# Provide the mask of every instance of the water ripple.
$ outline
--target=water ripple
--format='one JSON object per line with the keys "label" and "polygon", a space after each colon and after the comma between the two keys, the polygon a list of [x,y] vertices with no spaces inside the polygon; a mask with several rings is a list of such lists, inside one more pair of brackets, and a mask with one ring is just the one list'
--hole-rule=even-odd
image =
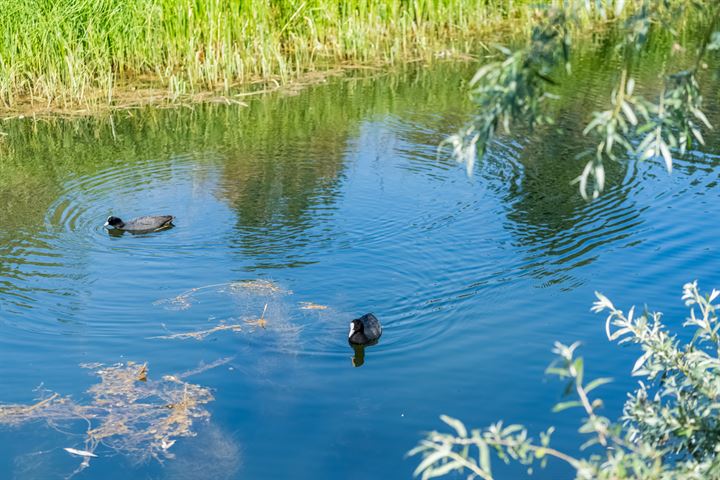
{"label": "water ripple", "polygon": [[[198,181],[212,183],[212,172],[201,168],[202,175],[197,175],[198,165],[191,157],[176,157],[169,162],[156,160],[134,163],[130,169],[127,165],[118,164],[89,175],[78,176],[65,182],[61,191],[46,210],[43,223],[36,226],[37,231],[15,232],[13,240],[4,243],[0,251],[0,261],[2,277],[0,297],[13,318],[2,320],[14,327],[38,333],[59,334],[77,322],[74,313],[91,295],[98,271],[112,271],[125,262],[128,268],[137,263],[156,264],[188,251],[217,242],[213,224],[198,222],[195,229],[181,228],[202,215],[202,207],[216,200],[208,193],[195,197],[192,206],[178,201]],[[158,232],[140,236],[126,234],[120,238],[111,236],[103,226],[105,219],[111,214],[129,217],[147,214],[162,214],[167,212],[177,215],[178,231]],[[112,330],[103,332],[101,327],[96,334],[112,334]]]}

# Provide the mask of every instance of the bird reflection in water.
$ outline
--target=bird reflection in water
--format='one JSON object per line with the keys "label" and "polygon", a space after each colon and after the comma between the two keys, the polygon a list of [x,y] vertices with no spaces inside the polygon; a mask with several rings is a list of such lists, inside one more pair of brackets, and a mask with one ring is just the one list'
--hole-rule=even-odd
{"label": "bird reflection in water", "polygon": [[375,345],[379,342],[376,340],[363,345],[357,344],[349,343],[352,348],[353,348],[354,354],[352,358],[352,363],[354,367],[360,367],[364,364],[365,358],[365,348],[371,346]]}

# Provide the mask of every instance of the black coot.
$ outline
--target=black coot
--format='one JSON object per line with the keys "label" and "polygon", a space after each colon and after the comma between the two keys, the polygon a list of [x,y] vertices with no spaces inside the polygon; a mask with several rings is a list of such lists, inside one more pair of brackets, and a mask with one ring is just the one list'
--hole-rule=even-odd
{"label": "black coot", "polygon": [[126,231],[133,233],[144,233],[156,231],[162,229],[172,227],[173,216],[167,215],[161,216],[144,216],[125,222],[119,218],[114,216],[109,216],[104,226],[109,229],[114,230]]}
{"label": "black coot", "polygon": [[372,313],[368,313],[359,318],[352,321],[350,325],[349,337],[348,337],[350,344],[363,345],[370,344],[376,342],[382,334],[382,327],[379,321]]}

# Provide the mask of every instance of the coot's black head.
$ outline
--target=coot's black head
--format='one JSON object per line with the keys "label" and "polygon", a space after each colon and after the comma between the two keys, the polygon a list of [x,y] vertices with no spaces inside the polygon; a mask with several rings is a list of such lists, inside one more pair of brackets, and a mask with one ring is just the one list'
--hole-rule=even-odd
{"label": "coot's black head", "polygon": [[105,224],[106,227],[118,228],[122,228],[124,226],[124,222],[119,218],[114,216],[109,216]]}
{"label": "coot's black head", "polygon": [[358,319],[354,319],[350,324],[350,329],[348,338],[351,343],[361,344],[367,342],[367,338],[364,332],[364,324]]}

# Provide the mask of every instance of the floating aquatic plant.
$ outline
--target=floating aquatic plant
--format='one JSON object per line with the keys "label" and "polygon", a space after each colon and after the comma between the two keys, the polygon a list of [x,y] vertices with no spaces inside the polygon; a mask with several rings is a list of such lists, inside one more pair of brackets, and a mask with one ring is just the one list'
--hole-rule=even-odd
{"label": "floating aquatic plant", "polygon": [[209,388],[186,382],[184,378],[224,363],[228,360],[222,360],[179,375],[167,375],[158,380],[151,379],[147,365],[130,362],[106,366],[95,364],[82,366],[94,369],[100,381],[87,389],[88,401],[80,403],[68,396],[52,393],[32,404],[0,404],[0,425],[16,427],[31,422],[41,421],[56,429],[61,424],[81,420],[88,423],[82,448],[65,447],[66,452],[84,458],[75,473],[89,466],[90,459],[100,455],[99,450],[101,446],[126,455],[139,462],[151,459],[162,461],[175,457],[170,450],[178,438],[195,436],[194,423],[209,419],[210,414],[206,407],[214,398]]}

